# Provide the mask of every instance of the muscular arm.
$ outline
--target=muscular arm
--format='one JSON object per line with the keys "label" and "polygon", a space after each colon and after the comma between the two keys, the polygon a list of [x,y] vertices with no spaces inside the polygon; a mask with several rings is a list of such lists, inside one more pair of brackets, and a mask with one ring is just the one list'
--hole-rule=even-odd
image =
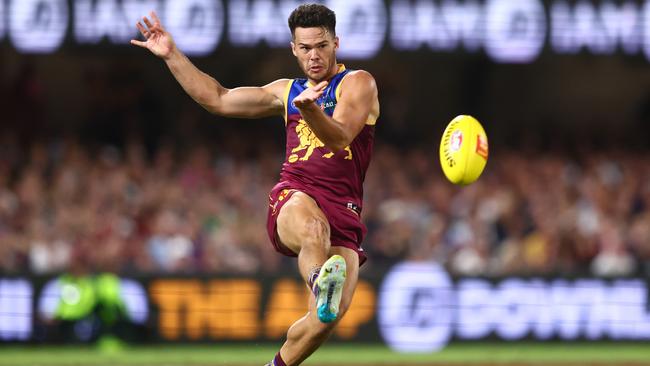
{"label": "muscular arm", "polygon": [[227,89],[213,78],[196,68],[190,61],[176,46],[171,35],[165,30],[156,14],[153,11],[150,15],[151,20],[147,17],[142,18],[143,26],[139,21],[136,25],[146,41],[132,40],[132,44],[147,49],[164,60],[176,79],[187,93],[197,102],[212,113],[229,117],[254,118],[275,115],[282,115],[284,111],[283,93],[288,80],[284,79],[278,80],[263,87],[246,87],[231,89]]}
{"label": "muscular arm", "polygon": [[379,113],[378,94],[376,84],[373,77],[365,71],[357,71],[343,78],[341,89],[341,95],[336,105],[332,118],[325,114],[313,100],[303,100],[299,99],[302,95],[296,98],[294,102],[311,129],[326,146],[335,152],[343,149],[353,141],[370,118],[376,119]]}
{"label": "muscular arm", "polygon": [[284,115],[284,101],[281,99],[289,79],[281,79],[262,87],[242,87],[231,89],[225,88],[215,79],[195,67],[185,55],[175,49],[165,61],[171,72],[182,87],[194,100],[211,113],[223,116],[245,118],[255,118],[276,115]]}

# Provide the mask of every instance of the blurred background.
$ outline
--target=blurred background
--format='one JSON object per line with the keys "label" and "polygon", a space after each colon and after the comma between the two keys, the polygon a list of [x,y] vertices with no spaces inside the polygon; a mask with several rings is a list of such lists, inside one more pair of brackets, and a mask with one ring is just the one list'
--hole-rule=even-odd
{"label": "blurred background", "polygon": [[[370,257],[360,276],[367,281],[367,302],[358,306],[371,310],[360,333],[342,337],[395,344],[382,330],[382,290],[395,267],[420,265],[454,292],[431,300],[452,312],[462,311],[464,279],[481,279],[487,288],[476,304],[483,305],[507,288],[508,279],[521,279],[523,289],[540,288],[538,306],[563,315],[555,283],[571,289],[597,288],[595,294],[576,301],[576,316],[552,315],[545,320],[522,318],[528,326],[510,339],[650,339],[647,278],[650,274],[650,22],[648,1],[487,0],[483,1],[336,0],[325,2],[337,12],[341,49],[339,58],[348,68],[369,70],[377,81],[381,106],[373,159],[366,178],[363,219],[369,230],[363,246]],[[290,49],[286,17],[299,2],[284,0],[28,0],[0,0],[0,304],[4,341],[68,340],[64,332],[50,330],[52,318],[62,320],[63,287],[50,284],[64,276],[93,276],[112,273],[112,280],[136,286],[142,302],[106,295],[118,315],[124,306],[144,339],[176,339],[164,330],[194,325],[164,325],[160,321],[167,300],[157,297],[172,278],[198,282],[197,293],[215,295],[209,284],[220,279],[250,280],[260,288],[259,309],[270,307],[272,292],[285,277],[301,292],[294,261],[274,252],[264,231],[268,193],[279,177],[285,143],[282,119],[234,120],[210,115],[186,95],[159,58],[127,43],[137,35],[134,23],[153,8],[197,66],[227,87],[263,85],[279,78],[302,76]],[[482,122],[490,142],[490,158],[482,177],[469,187],[456,187],[444,179],[438,160],[439,141],[446,124],[458,114],[471,114]],[[205,319],[206,330],[189,339],[278,339],[283,335],[262,324],[252,335],[209,333],[220,326]],[[497,319],[518,313],[516,306],[494,316],[484,330],[466,339],[508,339]],[[455,314],[445,318],[424,305],[422,312],[433,312],[433,325],[464,324]],[[604,310],[602,329],[591,330],[593,305]],[[455,340],[468,334],[461,325],[447,332]],[[17,317],[12,313],[21,303],[31,309]],[[16,294],[30,294],[26,302],[12,302]],[[418,300],[410,297],[402,305],[418,308]],[[633,306],[635,319],[625,318],[626,306]],[[418,350],[432,350],[444,346],[444,341]],[[266,319],[257,307],[252,317]]]}

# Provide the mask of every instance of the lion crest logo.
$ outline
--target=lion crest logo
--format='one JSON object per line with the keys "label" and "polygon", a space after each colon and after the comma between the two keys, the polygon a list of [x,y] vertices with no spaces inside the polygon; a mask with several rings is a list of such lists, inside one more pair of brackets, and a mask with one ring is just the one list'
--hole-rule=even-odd
{"label": "lion crest logo", "polygon": [[[300,119],[295,129],[297,135],[299,139],[299,145],[292,150],[288,160],[291,163],[298,161],[305,161],[310,158],[316,148],[324,147],[324,144],[309,127],[305,120]],[[331,153],[324,154],[323,157],[330,157],[334,154],[330,152]],[[305,151],[301,158],[297,153],[302,151]]]}
{"label": "lion crest logo", "polygon": [[[296,133],[299,139],[299,145],[291,150],[291,154],[288,159],[289,164],[299,161],[307,161],[312,155],[315,149],[326,146],[324,144],[310,128],[305,120],[300,119],[295,128]],[[349,154],[343,159],[348,160],[352,160],[352,151],[348,145],[345,149]],[[329,152],[322,155],[323,158],[331,158],[334,154],[333,152]],[[304,152],[301,158],[298,153]]]}

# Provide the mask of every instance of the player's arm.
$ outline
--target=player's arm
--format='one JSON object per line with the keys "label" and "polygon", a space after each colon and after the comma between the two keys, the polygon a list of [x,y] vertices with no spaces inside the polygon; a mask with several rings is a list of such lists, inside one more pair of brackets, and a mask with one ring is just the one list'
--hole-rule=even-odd
{"label": "player's arm", "polygon": [[230,89],[224,87],[215,79],[198,69],[176,46],[171,36],[162,26],[156,14],[152,11],[151,15],[152,23],[147,17],[143,17],[144,26],[138,22],[137,26],[146,41],[131,40],[132,44],[148,49],[155,55],[163,59],[176,79],[186,92],[198,103],[211,113],[229,117],[254,118],[275,115],[283,115],[284,108],[282,96],[288,79],[278,80],[263,87],[245,87]]}
{"label": "player's arm", "polygon": [[323,93],[327,83],[322,82],[312,88],[306,90],[292,101],[300,111],[302,116],[308,123],[311,129],[326,146],[335,152],[343,149],[350,144],[359,133],[370,118],[376,118],[378,113],[377,90],[374,78],[367,72],[359,70],[348,75],[343,79],[341,87],[341,94],[339,98],[332,117],[328,116],[315,102]]}
{"label": "player's arm", "polygon": [[230,89],[224,87],[215,79],[201,71],[192,64],[187,57],[177,50],[174,55],[165,61],[173,75],[186,92],[199,104],[208,111],[221,116],[243,118],[256,118],[284,114],[284,107],[282,95],[289,79],[280,79],[262,87],[241,87]]}

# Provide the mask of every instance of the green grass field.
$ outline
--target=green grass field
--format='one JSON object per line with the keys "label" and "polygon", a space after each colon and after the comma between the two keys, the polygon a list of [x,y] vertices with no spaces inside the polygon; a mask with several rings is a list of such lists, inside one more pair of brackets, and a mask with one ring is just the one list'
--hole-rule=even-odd
{"label": "green grass field", "polygon": [[[435,365],[443,364],[470,365],[508,364],[513,365],[567,365],[650,365],[650,343],[622,344],[600,343],[506,344],[474,344],[452,345],[440,352],[431,354],[397,354],[383,346],[371,345],[332,345],[324,347],[311,357],[304,365],[317,365],[332,364],[337,366],[354,365]],[[167,345],[140,347],[130,347],[118,353],[101,353],[92,348],[43,346],[0,346],[0,365],[42,365],[46,366],[81,365],[108,365],[112,366],[133,365],[154,365],[179,366],[202,365],[262,365],[269,360],[277,350],[276,346],[251,344],[231,346],[218,345],[210,346],[189,346]]]}

